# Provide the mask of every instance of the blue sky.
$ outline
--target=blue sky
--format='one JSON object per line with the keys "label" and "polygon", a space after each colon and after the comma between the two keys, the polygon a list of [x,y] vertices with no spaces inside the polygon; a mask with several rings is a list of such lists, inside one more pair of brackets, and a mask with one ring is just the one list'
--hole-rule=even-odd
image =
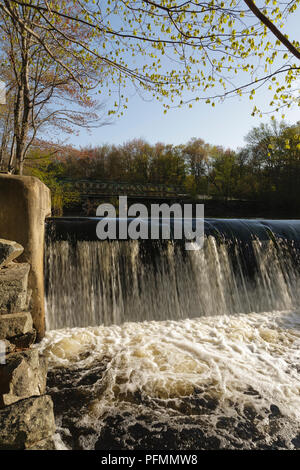
{"label": "blue sky", "polygon": [[[136,138],[143,138],[150,143],[162,142],[174,144],[186,143],[192,137],[201,138],[211,144],[221,145],[227,147],[236,148],[243,145],[245,136],[251,128],[269,120],[269,117],[259,118],[250,117],[254,102],[250,100],[245,96],[239,99],[231,99],[213,108],[205,103],[197,103],[191,108],[171,109],[165,116],[161,104],[149,102],[145,103],[138,97],[134,97],[129,100],[129,108],[123,117],[115,120],[113,124],[96,129],[89,134],[85,131],[81,132],[79,137],[72,137],[72,143],[77,146],[92,145],[100,145],[105,143],[118,144]],[[294,123],[300,119],[300,108],[296,107],[285,114],[287,122]],[[259,100],[264,102],[264,95]],[[278,120],[281,114],[279,112]]]}
{"label": "blue sky", "polygon": [[[256,101],[250,101],[247,95],[242,97],[231,98],[222,103],[216,103],[215,109],[203,102],[194,103],[192,108],[185,107],[172,109],[165,115],[161,104],[155,101],[145,102],[137,95],[129,95],[128,109],[122,118],[116,118],[112,124],[93,130],[89,133],[85,130],[81,131],[79,136],[72,136],[69,143],[78,147],[89,145],[95,146],[106,143],[113,144],[119,144],[135,138],[143,138],[150,143],[163,142],[173,144],[185,143],[192,137],[202,138],[206,142],[236,149],[244,144],[244,138],[251,128],[258,125],[262,122],[268,122],[270,117],[266,115],[262,118],[250,116],[254,104],[266,109],[271,97],[265,88],[256,93]],[[299,39],[300,8],[291,18],[283,31],[289,34],[290,39]],[[286,122],[293,124],[300,119],[300,108],[296,106],[292,109],[284,111]],[[281,119],[281,111],[276,118]]]}

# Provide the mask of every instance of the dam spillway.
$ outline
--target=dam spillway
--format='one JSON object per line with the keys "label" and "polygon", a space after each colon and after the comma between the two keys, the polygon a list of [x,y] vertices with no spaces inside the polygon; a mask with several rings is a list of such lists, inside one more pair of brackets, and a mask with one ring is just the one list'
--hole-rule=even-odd
{"label": "dam spillway", "polygon": [[59,448],[109,450],[152,449],[169,450],[218,449],[300,449],[300,389],[299,385],[300,335],[299,269],[300,221],[205,219],[205,244],[201,250],[186,251],[183,244],[174,240],[136,241],[96,241],[96,219],[69,219],[48,219],[45,260],[47,317],[48,331],[39,348],[49,359],[48,391],[54,402]]}
{"label": "dam spillway", "polygon": [[174,320],[224,314],[257,312],[289,309],[298,304],[300,293],[299,287],[300,221],[271,221],[206,219],[204,248],[198,251],[185,251],[183,245],[176,240],[127,240],[99,241],[96,237],[96,219],[52,219],[48,220],[45,263],[46,281],[47,329],[118,324],[128,321],[161,320]]}

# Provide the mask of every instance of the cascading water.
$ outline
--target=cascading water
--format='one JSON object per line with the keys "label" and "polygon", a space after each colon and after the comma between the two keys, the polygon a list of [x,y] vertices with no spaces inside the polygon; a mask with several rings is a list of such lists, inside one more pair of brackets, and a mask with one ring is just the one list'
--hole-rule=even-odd
{"label": "cascading water", "polygon": [[295,259],[299,255],[294,240],[287,241],[257,223],[248,221],[247,227],[241,227],[239,222],[224,222],[225,226],[212,221],[210,225],[210,232],[216,231],[206,237],[203,250],[185,251],[183,246],[173,241],[79,241],[58,240],[49,237],[46,256],[47,299],[47,321],[49,329],[117,324],[130,321],[181,319],[224,314],[257,312],[288,309],[299,303],[300,291],[299,286],[300,278],[295,271]]}
{"label": "cascading water", "polygon": [[49,390],[54,400],[60,438],[66,448],[111,449],[291,448],[300,448],[300,386],[299,382],[300,308],[300,221],[205,220],[205,245],[200,251],[185,251],[182,244],[172,241],[97,241],[95,235],[96,219],[49,220],[45,262],[46,272],[47,335],[40,347],[50,359]]}

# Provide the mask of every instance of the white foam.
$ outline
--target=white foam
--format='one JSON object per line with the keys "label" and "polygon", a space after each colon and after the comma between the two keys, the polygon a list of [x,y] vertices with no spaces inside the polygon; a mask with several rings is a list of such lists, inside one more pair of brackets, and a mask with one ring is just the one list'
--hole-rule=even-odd
{"label": "white foam", "polygon": [[[249,402],[258,410],[275,403],[286,416],[300,419],[300,393],[299,372],[300,346],[300,311],[291,311],[258,313],[235,315],[225,315],[178,321],[127,323],[120,326],[77,328],[49,331],[39,347],[49,358],[50,367],[82,368],[87,369],[97,363],[108,362],[102,381],[102,390],[92,407],[92,413],[99,416],[109,407],[130,401],[130,396],[138,391],[153,399],[167,400],[191,396],[197,389],[217,399],[221,407],[229,409],[233,402],[242,408]],[[257,393],[248,395],[249,388]]]}

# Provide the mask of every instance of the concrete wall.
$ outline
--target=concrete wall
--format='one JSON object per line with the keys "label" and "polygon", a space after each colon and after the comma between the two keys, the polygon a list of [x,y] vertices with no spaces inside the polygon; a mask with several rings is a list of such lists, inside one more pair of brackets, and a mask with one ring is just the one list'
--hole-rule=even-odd
{"label": "concrete wall", "polygon": [[5,239],[17,241],[24,247],[24,251],[17,261],[29,263],[31,267],[29,275],[28,287],[32,290],[31,310],[34,326],[37,330],[38,340],[44,336],[45,330],[44,289],[44,224],[45,218],[51,214],[51,205],[50,190],[37,178],[26,176],[0,175],[0,237]]}

